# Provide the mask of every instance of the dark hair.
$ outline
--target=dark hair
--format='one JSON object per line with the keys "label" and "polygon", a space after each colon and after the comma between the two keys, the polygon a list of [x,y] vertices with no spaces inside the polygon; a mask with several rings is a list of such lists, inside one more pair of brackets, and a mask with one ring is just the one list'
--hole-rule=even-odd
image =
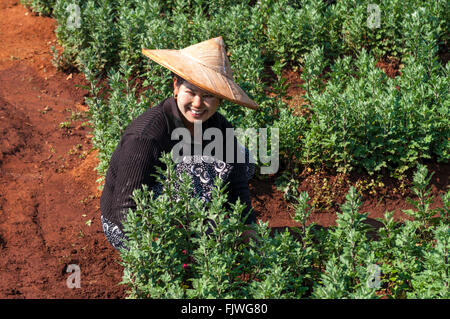
{"label": "dark hair", "polygon": [[[172,78],[176,78],[177,79],[176,86],[179,88],[181,84],[182,84],[186,81],[187,82],[189,81],[187,81],[183,78],[177,74],[176,74],[173,72],[171,72],[171,74]],[[215,96],[219,99],[220,103],[222,102],[222,98],[221,98],[217,96]]]}
{"label": "dark hair", "polygon": [[172,78],[176,78],[177,80],[176,84],[177,86],[178,87],[186,81],[186,80],[177,74],[176,74],[172,72],[171,74]]}

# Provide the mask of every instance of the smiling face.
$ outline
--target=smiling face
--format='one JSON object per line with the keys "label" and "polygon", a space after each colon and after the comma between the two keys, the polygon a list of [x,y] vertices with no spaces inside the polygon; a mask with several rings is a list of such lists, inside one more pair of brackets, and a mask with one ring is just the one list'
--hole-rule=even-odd
{"label": "smiling face", "polygon": [[179,80],[176,76],[173,81],[174,85],[174,95],[176,98],[178,108],[183,116],[183,120],[187,128],[192,129],[195,121],[199,121],[203,122],[210,118],[217,110],[221,102],[221,99],[210,93],[201,89],[186,81],[181,84],[177,83]]}

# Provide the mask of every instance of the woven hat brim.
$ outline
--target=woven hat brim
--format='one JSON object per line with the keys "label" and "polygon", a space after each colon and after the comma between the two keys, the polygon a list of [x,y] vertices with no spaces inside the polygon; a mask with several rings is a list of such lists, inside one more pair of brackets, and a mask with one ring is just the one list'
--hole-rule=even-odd
{"label": "woven hat brim", "polygon": [[257,109],[258,105],[252,100],[246,94],[233,80],[222,74],[204,65],[184,54],[179,50],[154,50],[142,49],[142,53],[154,61],[180,76],[189,82],[198,87],[215,95],[228,100],[239,105],[253,109]]}

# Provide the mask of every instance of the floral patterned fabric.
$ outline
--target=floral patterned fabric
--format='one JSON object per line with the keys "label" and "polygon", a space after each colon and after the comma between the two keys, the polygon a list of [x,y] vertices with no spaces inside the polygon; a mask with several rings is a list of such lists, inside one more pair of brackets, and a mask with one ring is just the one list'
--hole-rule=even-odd
{"label": "floral patterned fabric", "polygon": [[[186,173],[193,179],[193,188],[194,196],[198,196],[206,202],[211,201],[211,196],[214,185],[215,178],[218,177],[225,182],[226,182],[232,171],[233,167],[232,165],[216,159],[214,157],[194,155],[195,156],[185,156],[182,161],[175,166],[175,170],[179,179],[184,171]],[[102,220],[103,230],[107,239],[113,247],[117,249],[126,248],[123,241],[126,237],[119,227],[106,218],[102,216]],[[245,152],[246,164],[246,176],[248,180],[254,175],[255,169],[255,165],[249,161],[250,152],[245,148],[241,147],[241,151]],[[156,197],[162,194],[162,185],[158,183],[154,185],[152,189],[154,192]],[[178,188],[176,184],[174,188]]]}

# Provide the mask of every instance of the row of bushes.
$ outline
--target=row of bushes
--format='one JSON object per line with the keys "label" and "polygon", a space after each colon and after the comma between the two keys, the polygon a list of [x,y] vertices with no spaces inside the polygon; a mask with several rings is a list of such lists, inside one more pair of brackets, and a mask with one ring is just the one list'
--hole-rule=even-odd
{"label": "row of bushes", "polygon": [[[133,192],[138,209],[129,212],[125,228],[128,249],[121,250],[122,264],[124,268],[123,284],[128,285],[130,298],[342,298],[449,298],[449,265],[450,231],[449,227],[450,191],[442,196],[443,208],[430,209],[429,205],[433,202],[428,185],[430,177],[425,166],[419,165],[415,174],[413,190],[418,197],[417,201],[410,200],[415,209],[404,211],[412,218],[403,223],[395,222],[391,211],[378,221],[382,226],[377,229],[371,227],[367,220],[368,213],[360,212],[361,199],[355,188],[351,187],[337,216],[336,225],[325,229],[316,226],[308,220],[312,210],[308,204],[309,196],[305,191],[294,202],[295,213],[292,217],[300,226],[271,235],[268,223],[260,222],[252,227],[256,234],[247,242],[241,237],[245,230],[241,217],[243,205],[238,202],[228,211],[225,205],[227,200],[225,189],[217,179],[212,201],[205,205],[202,199],[191,196],[191,182],[187,175],[182,176],[180,183],[169,153],[161,159],[168,169],[158,171],[167,178],[159,180],[164,190],[160,196],[155,198],[147,188]],[[175,183],[179,191],[175,192]]]}
{"label": "row of bushes", "polygon": [[[305,136],[288,146],[289,155],[294,156],[307,165],[311,163],[319,164],[325,162],[342,171],[349,171],[353,167],[361,167],[371,174],[384,168],[398,175],[415,166],[418,161],[425,159],[431,159],[448,164],[450,157],[450,138],[449,77],[450,65],[442,66],[436,59],[436,48],[428,42],[420,45],[416,56],[406,56],[401,71],[402,75],[393,79],[387,77],[381,69],[375,66],[377,61],[364,50],[354,59],[348,57],[338,58],[327,75],[327,85],[321,85],[320,73],[324,65],[322,49],[317,48],[306,56],[305,71],[307,93],[305,98],[309,103],[312,116],[310,122],[303,121],[296,134]],[[287,126],[294,120],[286,119]]]}
{"label": "row of bushes", "polygon": [[[222,34],[231,48],[249,42],[265,53],[264,57],[269,61],[287,61],[297,64],[302,62],[302,56],[316,46],[324,46],[326,57],[333,58],[338,56],[358,53],[363,47],[370,51],[378,58],[388,55],[398,56],[412,51],[408,44],[408,23],[412,14],[421,8],[426,12],[426,19],[432,19],[440,41],[447,42],[449,38],[449,21],[446,1],[425,2],[416,0],[398,1],[350,0],[329,1],[317,0],[287,0],[277,1],[271,0],[247,1],[226,0],[204,1],[200,0],[182,1],[178,0],[158,1],[60,0],[21,0],[24,4],[36,11],[46,14],[52,14],[58,21],[57,36],[70,52],[65,54],[68,63],[78,66],[82,65],[83,50],[93,46],[96,57],[96,67],[100,69],[110,66],[117,66],[120,60],[133,64],[145,63],[140,54],[140,47],[165,48],[180,48],[218,34]],[[68,23],[76,14],[72,8],[75,5],[79,7],[79,18],[81,23],[76,33]]]}

